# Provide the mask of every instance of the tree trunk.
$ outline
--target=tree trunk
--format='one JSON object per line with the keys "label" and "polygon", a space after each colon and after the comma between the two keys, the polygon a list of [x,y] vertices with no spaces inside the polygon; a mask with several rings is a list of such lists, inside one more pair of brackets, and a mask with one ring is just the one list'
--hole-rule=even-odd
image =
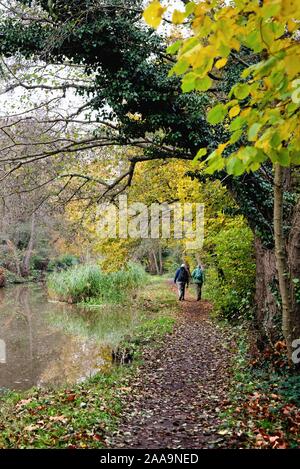
{"label": "tree trunk", "polygon": [[293,319],[290,286],[289,272],[287,260],[283,228],[283,167],[277,163],[274,167],[274,230],[275,250],[277,273],[278,273],[279,289],[282,301],[282,330],[286,341],[288,352],[288,356],[290,361],[293,351],[292,346],[294,325],[292,319]]}
{"label": "tree trunk", "polygon": [[22,274],[25,278],[29,275],[30,271],[30,262],[33,251],[35,236],[35,213],[32,214],[31,222],[31,226],[30,237],[26,251],[23,261],[22,270]]}
{"label": "tree trunk", "polygon": [[163,267],[162,250],[160,243],[158,246],[159,263],[159,274],[162,275],[163,273]]}
{"label": "tree trunk", "polygon": [[151,274],[154,274],[155,272],[155,268],[153,256],[151,251],[149,249],[148,254],[148,269]]}
{"label": "tree trunk", "polygon": [[[272,344],[279,339],[278,330],[274,325],[276,322],[276,317],[280,319],[281,311],[279,302],[279,298],[276,298],[276,293],[278,290],[278,284],[276,266],[275,253],[273,249],[267,249],[263,244],[260,238],[256,236],[255,241],[256,271],[256,282],[255,297],[256,315],[257,327],[259,327],[261,339],[265,339]],[[261,347],[264,347],[260,339]]]}
{"label": "tree trunk", "polygon": [[14,259],[15,265],[15,271],[17,274],[17,275],[21,277],[21,272],[20,261],[17,248],[11,240],[7,239],[7,247],[11,252]]}
{"label": "tree trunk", "polygon": [[289,271],[291,282],[290,288],[291,296],[291,340],[300,339],[300,200],[296,206],[293,216],[292,224],[289,237],[288,248],[288,257]]}
{"label": "tree trunk", "polygon": [[153,260],[154,258],[155,267],[157,275],[161,274],[160,273],[159,270],[159,267],[156,254],[153,248],[152,252]]}

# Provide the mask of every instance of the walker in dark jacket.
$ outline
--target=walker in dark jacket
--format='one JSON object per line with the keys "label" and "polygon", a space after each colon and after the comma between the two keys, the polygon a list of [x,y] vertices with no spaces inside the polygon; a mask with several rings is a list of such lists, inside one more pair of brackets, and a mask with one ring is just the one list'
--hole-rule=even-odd
{"label": "walker in dark jacket", "polygon": [[180,268],[178,268],[175,274],[174,283],[177,283],[178,289],[179,301],[184,300],[185,292],[185,287],[188,286],[189,280],[189,275],[187,270],[184,264],[182,264]]}

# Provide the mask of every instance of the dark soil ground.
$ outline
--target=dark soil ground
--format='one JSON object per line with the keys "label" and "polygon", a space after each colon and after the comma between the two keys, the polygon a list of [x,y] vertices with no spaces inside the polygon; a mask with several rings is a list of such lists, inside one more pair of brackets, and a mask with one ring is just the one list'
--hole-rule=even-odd
{"label": "dark soil ground", "polygon": [[124,408],[118,432],[107,443],[110,448],[137,448],[150,449],[163,448],[172,449],[183,448],[188,449],[226,447],[226,436],[219,427],[221,421],[219,416],[222,406],[226,405],[230,378],[230,348],[224,331],[209,319],[210,304],[205,301],[196,302],[189,293],[186,301],[181,303],[181,312],[173,334],[166,337],[163,344],[157,348],[147,349],[143,356],[143,363],[131,384],[132,392],[124,397]]}

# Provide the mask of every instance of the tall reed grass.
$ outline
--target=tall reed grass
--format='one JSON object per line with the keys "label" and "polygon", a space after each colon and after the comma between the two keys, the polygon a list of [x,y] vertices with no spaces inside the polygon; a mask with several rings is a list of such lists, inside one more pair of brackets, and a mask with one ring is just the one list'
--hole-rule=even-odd
{"label": "tall reed grass", "polygon": [[142,267],[137,264],[131,263],[123,270],[116,272],[108,273],[102,272],[100,268],[96,265],[79,265],[62,272],[55,272],[49,275],[47,283],[48,291],[50,297],[60,301],[71,303],[87,303],[92,304],[115,303],[121,302],[136,288],[146,283],[147,275]]}

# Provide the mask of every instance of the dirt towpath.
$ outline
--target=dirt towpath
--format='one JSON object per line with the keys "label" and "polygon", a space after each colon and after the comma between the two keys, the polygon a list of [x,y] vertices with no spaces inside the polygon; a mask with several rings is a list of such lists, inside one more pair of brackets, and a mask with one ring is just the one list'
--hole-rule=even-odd
{"label": "dirt towpath", "polygon": [[227,400],[229,380],[229,368],[230,352],[224,331],[216,326],[209,318],[210,305],[206,301],[197,302],[188,295],[187,300],[181,303],[181,312],[174,333],[166,337],[162,346],[156,349],[147,350],[143,357],[143,364],[130,386],[133,392],[125,398],[123,415],[118,431],[108,443],[109,448],[134,448],[155,449],[159,448],[176,449],[182,448],[189,449],[224,447],[225,443],[224,436],[219,433],[220,413],[222,406]]}

